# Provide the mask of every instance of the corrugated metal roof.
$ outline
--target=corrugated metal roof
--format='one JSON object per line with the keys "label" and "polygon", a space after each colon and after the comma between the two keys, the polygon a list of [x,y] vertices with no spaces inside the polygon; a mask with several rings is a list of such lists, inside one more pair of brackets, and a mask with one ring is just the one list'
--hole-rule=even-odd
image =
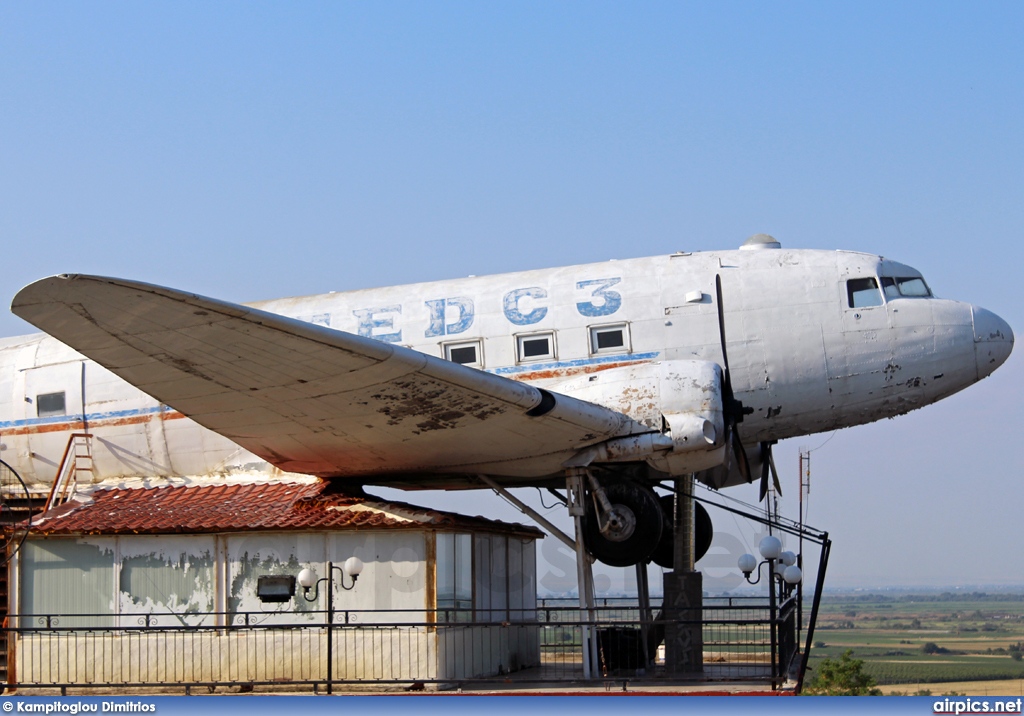
{"label": "corrugated metal roof", "polygon": [[541,538],[543,533],[532,527],[424,508],[404,503],[384,501],[372,497],[351,495],[333,490],[330,482],[318,480],[310,482],[272,482],[131,487],[94,485],[81,492],[71,501],[33,519],[32,534],[127,534],[214,533],[248,531],[338,530],[375,529],[431,529],[503,532]]}

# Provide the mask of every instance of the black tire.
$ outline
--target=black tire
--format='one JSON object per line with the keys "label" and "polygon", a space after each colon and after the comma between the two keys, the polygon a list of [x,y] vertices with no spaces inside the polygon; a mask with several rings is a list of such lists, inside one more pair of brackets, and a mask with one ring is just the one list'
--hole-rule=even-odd
{"label": "black tire", "polygon": [[[654,563],[666,569],[674,569],[673,559],[674,553],[674,495],[660,496],[659,501],[665,517],[665,522],[661,539],[651,558]],[[706,510],[700,502],[694,501],[695,539],[694,547],[695,561],[700,560],[707,552],[710,547],[713,537],[713,525],[710,517]]]}
{"label": "black tire", "polygon": [[605,492],[614,508],[628,513],[634,524],[624,533],[611,538],[601,533],[594,505],[594,496],[587,494],[587,512],[584,524],[584,541],[588,551],[598,560],[609,566],[624,567],[647,561],[661,540],[664,518],[654,491],[627,481],[604,484]]}

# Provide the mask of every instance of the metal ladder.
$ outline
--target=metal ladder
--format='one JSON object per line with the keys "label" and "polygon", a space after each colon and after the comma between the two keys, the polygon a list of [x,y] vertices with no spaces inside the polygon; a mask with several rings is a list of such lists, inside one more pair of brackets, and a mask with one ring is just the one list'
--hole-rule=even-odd
{"label": "metal ladder", "polygon": [[94,469],[91,445],[93,435],[86,433],[72,433],[69,437],[54,483],[43,511],[47,511],[63,504],[73,498],[77,488],[79,474],[83,472],[93,473]]}

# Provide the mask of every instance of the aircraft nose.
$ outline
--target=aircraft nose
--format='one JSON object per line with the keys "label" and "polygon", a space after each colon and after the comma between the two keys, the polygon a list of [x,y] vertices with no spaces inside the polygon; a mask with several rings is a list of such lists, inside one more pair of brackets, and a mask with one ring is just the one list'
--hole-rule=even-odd
{"label": "aircraft nose", "polygon": [[988,376],[1007,360],[1013,348],[1014,338],[1012,330],[1004,320],[992,312],[972,305],[972,312],[976,359],[979,379]]}

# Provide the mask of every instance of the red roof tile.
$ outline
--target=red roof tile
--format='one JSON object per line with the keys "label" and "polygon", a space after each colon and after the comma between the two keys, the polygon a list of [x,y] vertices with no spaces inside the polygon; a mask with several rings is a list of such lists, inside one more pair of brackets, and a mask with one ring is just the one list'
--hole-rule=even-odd
{"label": "red roof tile", "polygon": [[126,534],[211,533],[253,531],[390,529],[413,529],[472,530],[513,533],[541,538],[543,533],[532,527],[429,509],[398,502],[383,501],[372,497],[350,495],[333,491],[329,482],[318,481],[143,487],[135,488],[92,486],[73,500],[33,519],[32,534]]}

